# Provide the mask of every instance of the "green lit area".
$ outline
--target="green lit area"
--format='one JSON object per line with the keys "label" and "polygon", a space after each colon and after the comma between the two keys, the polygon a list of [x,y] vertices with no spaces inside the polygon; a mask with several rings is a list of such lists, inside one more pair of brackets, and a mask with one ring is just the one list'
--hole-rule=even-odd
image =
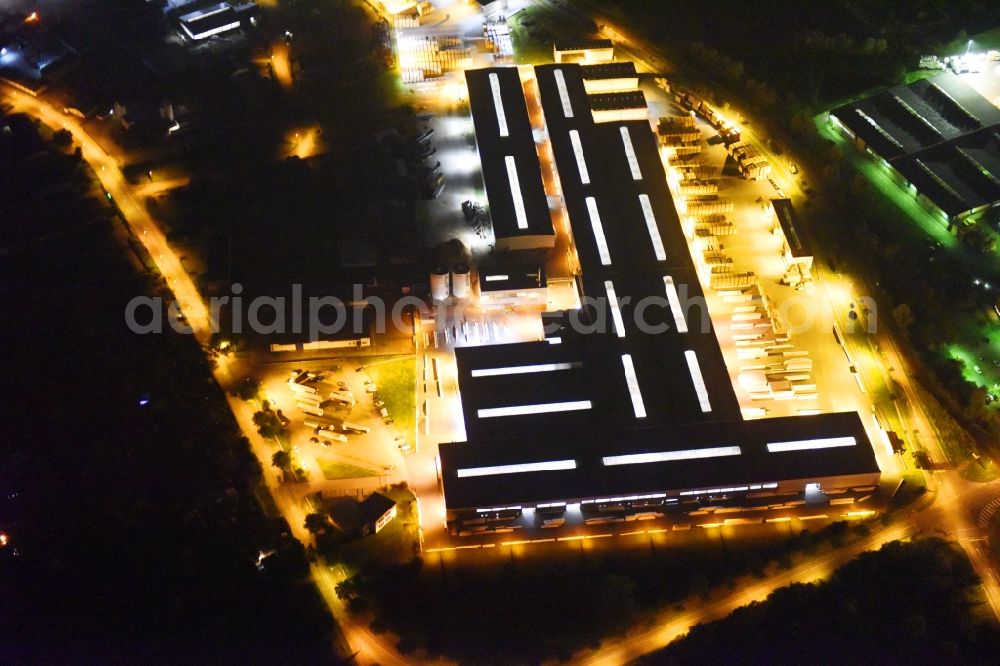
{"label": "green lit area", "polygon": [[965,38],[959,37],[946,45],[940,52],[945,55],[958,55],[964,53],[968,47],[971,39],[973,51],[981,51],[1000,48],[1000,27],[981,32]]}
{"label": "green lit area", "polygon": [[551,23],[554,19],[552,14],[541,11],[533,7],[528,7],[508,19],[515,53],[515,63],[520,64],[542,64],[552,60],[553,28]]}
{"label": "green lit area", "polygon": [[415,441],[416,425],[416,359],[412,356],[376,358],[365,365],[365,371],[377,387],[380,396],[390,417],[394,420],[395,426],[410,444]]}
{"label": "green lit area", "polygon": [[903,189],[891,176],[892,169],[885,161],[878,158],[874,160],[862,153],[835,128],[832,121],[825,123],[820,115],[816,119],[817,129],[822,137],[834,143],[855,170],[866,178],[876,190],[910,218],[929,236],[944,246],[953,249],[958,247],[958,239],[947,231],[947,220],[943,213],[930,211],[918,201],[916,189],[912,186]]}
{"label": "green lit area", "polygon": [[[980,346],[974,352],[970,345],[955,344],[949,345],[945,348],[945,352],[950,358],[960,361],[963,366],[963,375],[966,380],[986,390],[993,395],[1000,399],[1000,364],[1000,350],[996,347],[1000,339],[1000,331],[994,330],[992,337],[986,336]],[[989,343],[983,342],[989,339]],[[998,404],[994,400],[993,405]]]}

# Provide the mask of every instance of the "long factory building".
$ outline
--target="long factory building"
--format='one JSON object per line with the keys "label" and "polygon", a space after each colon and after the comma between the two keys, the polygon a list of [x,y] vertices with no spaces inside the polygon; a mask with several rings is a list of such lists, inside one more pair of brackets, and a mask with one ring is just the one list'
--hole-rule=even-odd
{"label": "long factory building", "polygon": [[830,116],[832,124],[858,148],[882,164],[897,183],[916,197],[917,201],[950,225],[1000,204],[1000,110],[954,73],[944,73],[931,78],[892,88],[832,110]]}
{"label": "long factory building", "polygon": [[[579,282],[584,304],[581,310],[544,314],[545,341],[456,349],[458,377],[467,441],[440,445],[440,472],[452,529],[471,517],[490,513],[511,515],[530,509],[553,513],[579,509],[586,515],[691,512],[706,505],[771,506],[800,503],[810,493],[873,492],[881,473],[857,412],[744,421],[704,300],[703,294],[671,196],[653,132],[646,120],[596,122],[579,64],[535,66],[533,83],[537,89],[558,174],[559,187],[582,270]],[[503,122],[489,118],[500,109],[484,80],[511,80],[502,93],[523,95],[515,67],[467,71],[480,154],[490,155],[509,142],[534,143],[530,125],[519,125],[520,138],[502,135]],[[516,198],[503,171],[483,165],[491,211],[495,195]],[[519,149],[518,173],[535,173],[538,157]],[[524,107],[523,100],[504,100],[508,134],[514,130],[507,109]],[[635,309],[643,307],[641,327]]]}

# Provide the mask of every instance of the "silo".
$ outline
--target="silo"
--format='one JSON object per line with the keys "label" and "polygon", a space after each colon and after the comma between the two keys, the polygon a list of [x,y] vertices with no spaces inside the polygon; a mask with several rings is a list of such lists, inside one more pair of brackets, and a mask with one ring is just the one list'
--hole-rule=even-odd
{"label": "silo", "polygon": [[435,301],[446,301],[449,295],[449,272],[446,267],[440,266],[432,270],[430,277],[430,286],[432,299]]}
{"label": "silo", "polygon": [[454,267],[451,274],[452,282],[452,292],[455,297],[461,299],[468,298],[470,293],[471,279],[470,267],[466,264],[459,264]]}

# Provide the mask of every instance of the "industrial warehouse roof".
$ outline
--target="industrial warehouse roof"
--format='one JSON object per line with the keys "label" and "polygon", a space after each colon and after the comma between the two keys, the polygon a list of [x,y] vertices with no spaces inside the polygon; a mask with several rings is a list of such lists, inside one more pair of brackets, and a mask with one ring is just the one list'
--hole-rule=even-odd
{"label": "industrial warehouse roof", "polygon": [[446,504],[451,507],[481,507],[528,504],[557,500],[565,501],[659,492],[695,494],[702,490],[720,494],[752,490],[782,481],[877,474],[879,469],[858,413],[839,413],[748,421],[732,420],[629,430],[627,436],[616,430],[577,431],[556,437],[539,433],[533,437],[443,445],[440,449]]}
{"label": "industrial warehouse roof", "polygon": [[603,63],[587,65],[581,65],[581,72],[583,80],[594,80],[628,78],[634,78],[638,76],[634,63],[630,61],[618,61],[620,62]]}
{"label": "industrial warehouse roof", "polygon": [[790,199],[784,198],[770,199],[781,228],[793,257],[808,257],[813,255],[804,239],[799,233],[797,216]]}
{"label": "industrial warehouse roof", "polygon": [[523,236],[554,236],[552,221],[542,183],[539,163],[518,70],[512,67],[497,67],[465,71],[469,98],[494,234],[499,239]]}
{"label": "industrial warehouse roof", "polygon": [[905,179],[949,216],[954,216],[1000,202],[1000,146],[996,137],[1000,126],[1000,110],[954,74],[946,73],[905,86],[899,86],[859,101],[835,109],[831,113],[845,127],[880,157],[888,161]]}
{"label": "industrial warehouse roof", "polygon": [[950,217],[967,211],[991,205],[1000,199],[1000,127],[992,127],[896,160],[892,163],[895,169]]}
{"label": "industrial warehouse roof", "polygon": [[481,266],[479,283],[481,292],[502,292],[521,289],[539,289],[548,286],[544,267],[538,264],[530,265],[500,263],[487,269]]}
{"label": "industrial warehouse roof", "polygon": [[[468,442],[440,446],[447,505],[455,508],[754,483],[878,472],[875,457],[857,414],[744,422],[708,313],[696,305],[685,309],[682,300],[701,302],[704,296],[670,194],[654,136],[647,121],[594,123],[578,64],[536,66],[535,71],[545,121],[582,270],[583,310],[545,316],[547,341],[456,349],[459,382]],[[779,454],[767,453],[766,443],[815,439],[844,442],[853,436],[856,446],[802,447]],[[663,461],[652,464],[603,464],[603,458],[648,453]],[[653,298],[659,299],[645,310],[643,320],[656,331],[639,329],[634,309]],[[703,458],[690,450],[706,448],[730,453]]]}
{"label": "industrial warehouse roof", "polygon": [[593,40],[563,41],[555,42],[554,46],[555,50],[560,52],[605,49],[613,48],[613,42],[609,39],[597,39]]}
{"label": "industrial warehouse roof", "polygon": [[911,154],[966,135],[986,127],[1000,124],[1000,110],[954,74],[946,73],[935,77],[921,80],[907,86],[898,86],[859,101],[839,107],[830,113],[871,147],[880,156],[889,161],[902,156]]}
{"label": "industrial warehouse roof", "polygon": [[[560,175],[562,192],[583,273],[583,296],[597,300],[580,315],[584,326],[602,334],[574,336],[570,325],[556,335],[564,344],[519,345],[516,365],[572,364],[557,372],[522,373],[476,378],[470,372],[482,364],[493,367],[510,366],[510,348],[469,348],[458,351],[459,379],[469,438],[527,434],[545,426],[582,428],[643,425],[738,417],[740,412],[710,320],[697,305],[684,312],[679,300],[701,301],[703,294],[669,192],[654,135],[645,121],[596,124],[587,110],[587,97],[578,65],[554,65],[535,68],[549,138]],[[479,418],[480,411],[525,404],[545,404],[589,400],[588,409],[505,417],[499,430],[492,416]],[[629,356],[642,399],[650,405],[640,423],[636,420],[622,355]],[[635,307],[656,298],[641,314],[655,335],[639,329]],[[705,382],[710,410],[704,410],[698,383]],[[667,280],[677,304],[669,302]],[[621,302],[616,311],[608,293]],[[698,380],[693,375],[691,363],[697,364]]]}
{"label": "industrial warehouse roof", "polygon": [[645,97],[642,91],[628,91],[624,92],[597,93],[589,96],[589,104],[591,109],[595,111],[606,111],[641,108],[647,108],[647,103]]}
{"label": "industrial warehouse roof", "polygon": [[203,33],[234,22],[238,21],[236,12],[228,2],[220,2],[191,12],[180,16],[179,20],[190,27],[196,34]]}

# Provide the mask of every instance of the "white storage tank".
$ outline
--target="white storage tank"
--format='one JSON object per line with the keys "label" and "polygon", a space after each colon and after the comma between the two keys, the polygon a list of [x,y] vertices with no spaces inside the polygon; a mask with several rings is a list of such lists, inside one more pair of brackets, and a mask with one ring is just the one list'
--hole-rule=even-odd
{"label": "white storage tank", "polygon": [[434,301],[446,301],[449,295],[449,279],[450,275],[447,267],[437,267],[431,272],[430,279],[430,284],[431,296]]}
{"label": "white storage tank", "polygon": [[454,267],[451,274],[452,282],[452,293],[456,298],[463,299],[469,297],[471,285],[471,274],[470,267],[465,264],[459,264]]}

